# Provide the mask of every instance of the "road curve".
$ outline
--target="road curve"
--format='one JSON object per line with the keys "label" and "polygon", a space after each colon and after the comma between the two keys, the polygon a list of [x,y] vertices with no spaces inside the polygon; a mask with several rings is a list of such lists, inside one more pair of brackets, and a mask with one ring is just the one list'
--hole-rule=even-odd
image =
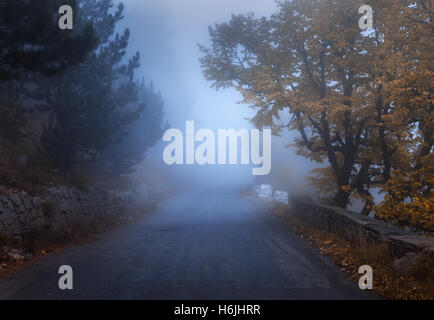
{"label": "road curve", "polygon": [[[0,280],[0,299],[365,299],[373,298],[368,293],[360,290],[356,284],[345,279],[344,275],[306,242],[295,235],[255,201],[240,197],[236,192],[220,192],[216,190],[190,192],[177,196],[167,201],[155,212],[134,223],[104,234],[85,244],[49,255],[36,264]],[[58,270],[60,265],[70,265],[74,272],[74,289],[62,291],[58,286]]]}

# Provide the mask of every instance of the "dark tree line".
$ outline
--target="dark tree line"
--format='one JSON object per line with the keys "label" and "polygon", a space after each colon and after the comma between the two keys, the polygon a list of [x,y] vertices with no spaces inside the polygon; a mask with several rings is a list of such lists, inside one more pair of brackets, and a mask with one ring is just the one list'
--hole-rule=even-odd
{"label": "dark tree line", "polygon": [[[127,29],[120,33],[115,28],[123,18],[124,4],[114,7],[112,0],[40,1],[11,1],[0,1],[0,84],[1,96],[6,98],[0,100],[0,123],[6,128],[0,138],[6,140],[9,131],[24,132],[36,113],[44,118],[39,149],[56,169],[66,172],[72,172],[79,161],[85,159],[109,163],[120,172],[127,172],[143,159],[147,148],[155,143],[162,131],[164,101],[156,100],[153,91],[147,92],[148,88],[136,80],[135,73],[140,65],[139,52],[128,58],[126,54],[131,32]],[[62,31],[57,27],[58,7],[69,3],[74,9],[74,30]],[[135,152],[124,152],[122,156],[115,150],[131,149]]]}
{"label": "dark tree line", "polygon": [[78,2],[74,0],[46,0],[42,1],[22,0],[18,1],[2,0],[0,4],[0,81],[23,78],[27,72],[37,72],[47,75],[59,74],[69,66],[83,61],[89,52],[97,46],[97,37],[91,23],[86,23],[78,33],[60,32],[57,26],[58,18],[58,10],[61,5],[69,4],[78,14]]}
{"label": "dark tree line", "polygon": [[118,142],[109,146],[103,155],[103,158],[110,159],[113,171],[121,173],[127,173],[133,169],[135,165],[145,160],[145,151],[150,147],[154,145],[163,134],[163,132],[169,125],[165,122],[163,109],[164,103],[161,93],[155,91],[152,82],[148,84],[143,80],[138,86],[138,97],[139,101],[146,101],[146,107],[138,116],[137,120],[131,123],[128,127],[128,133]]}

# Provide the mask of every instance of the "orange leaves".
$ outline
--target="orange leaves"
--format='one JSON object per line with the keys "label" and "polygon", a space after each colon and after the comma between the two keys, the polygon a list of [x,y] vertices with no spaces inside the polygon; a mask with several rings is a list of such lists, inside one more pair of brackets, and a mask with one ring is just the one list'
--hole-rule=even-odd
{"label": "orange leaves", "polygon": [[395,171],[391,179],[383,188],[387,193],[382,203],[376,207],[377,215],[384,220],[402,225],[409,225],[416,228],[434,232],[434,192],[433,188],[434,182],[434,176],[433,155],[431,154],[418,161],[421,165],[420,169],[404,171]]}
{"label": "orange leaves", "polygon": [[364,243],[356,243],[347,241],[332,233],[320,229],[308,223],[292,213],[287,207],[282,205],[273,210],[273,214],[277,215],[287,226],[301,238],[305,239],[319,249],[321,254],[329,257],[340,270],[346,273],[347,277],[356,282],[361,278],[357,271],[361,265],[367,264],[373,267],[374,271],[374,293],[389,299],[434,299],[434,271],[429,260],[420,259],[415,269],[407,274],[400,274],[392,267],[396,257],[391,256],[389,249],[387,247],[379,245],[368,245]]}
{"label": "orange leaves", "polygon": [[[330,166],[318,168],[310,179],[323,196],[344,207],[348,200],[345,195],[358,197],[370,205],[372,198],[370,191],[390,177],[390,172],[395,170],[395,178],[382,188],[388,193],[379,214],[390,221],[427,226],[426,220],[431,218],[425,199],[433,196],[427,190],[434,183],[428,179],[429,173],[411,173],[421,161],[421,149],[426,148],[430,152],[434,120],[432,109],[434,86],[432,23],[416,23],[423,17],[432,17],[432,8],[424,9],[417,0],[411,7],[406,1],[386,0],[372,1],[376,19],[375,37],[362,34],[357,23],[357,10],[361,1],[351,0],[334,2],[305,0],[279,2],[276,14],[270,18],[256,19],[251,15],[233,17],[231,22],[218,25],[211,29],[212,48],[201,51],[206,55],[201,61],[208,80],[214,81],[217,87],[233,86],[243,94],[244,102],[250,104],[258,113],[251,121],[258,127],[271,126],[275,135],[285,128],[299,132],[294,144],[297,154],[321,163],[327,160]],[[282,112],[289,112],[292,121],[283,124]]]}
{"label": "orange leaves", "polygon": [[348,194],[351,194],[352,190],[352,188],[348,185],[344,186],[340,186],[342,187],[340,188]]}

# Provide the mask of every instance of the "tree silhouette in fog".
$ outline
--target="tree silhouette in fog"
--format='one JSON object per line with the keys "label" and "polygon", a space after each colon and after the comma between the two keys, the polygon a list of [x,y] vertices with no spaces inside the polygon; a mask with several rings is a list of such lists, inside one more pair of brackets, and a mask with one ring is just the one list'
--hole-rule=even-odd
{"label": "tree silhouette in fog", "polygon": [[0,5],[0,81],[15,79],[23,77],[25,72],[39,72],[49,75],[58,74],[70,66],[84,60],[89,52],[95,47],[97,41],[90,21],[81,28],[80,32],[72,31],[63,31],[58,28],[58,10],[61,5],[70,4],[73,8],[76,15],[78,11],[77,2],[69,0],[46,0],[42,1],[20,0],[1,0]]}
{"label": "tree silhouette in fog", "polygon": [[68,68],[81,62],[87,57],[88,53],[97,46],[98,41],[90,21],[79,30],[69,31],[63,31],[58,28],[59,8],[63,4],[70,4],[76,15],[79,11],[76,1],[50,0],[44,1],[18,0],[1,0],[0,5],[0,121],[1,125],[0,132],[0,138],[14,143],[19,142],[30,134],[30,129],[31,124],[26,116],[26,110],[20,102],[25,94],[25,83],[31,82],[34,75],[52,76],[60,74]]}
{"label": "tree silhouette in fog", "polygon": [[151,147],[162,137],[164,129],[168,128],[168,124],[164,122],[164,101],[160,93],[155,91],[152,82],[148,84],[143,80],[138,89],[138,93],[139,101],[145,101],[146,105],[144,111],[140,114],[139,118],[128,126],[128,134],[119,142],[108,147],[103,156],[104,161],[111,163],[113,171],[117,173],[127,173],[135,169],[135,166],[141,163],[145,159],[146,151]]}
{"label": "tree silhouette in fog", "polygon": [[[119,4],[112,14],[113,5],[111,0],[97,1],[81,1],[80,14],[76,22],[77,28],[84,28],[89,22],[93,23],[95,31],[100,40],[99,45],[94,51],[90,53],[84,62],[69,69],[59,77],[47,79],[41,86],[43,93],[40,97],[46,101],[39,109],[50,113],[49,121],[44,128],[42,142],[56,167],[64,171],[72,171],[79,157],[84,155],[89,158],[96,158],[111,144],[116,142],[126,135],[127,125],[136,120],[144,107],[143,102],[138,102],[137,85],[134,79],[134,72],[139,66],[139,53],[137,53],[124,64],[130,34],[128,28],[121,34],[115,32],[116,25],[123,19],[123,4]],[[136,103],[136,108],[127,108],[132,103]]]}

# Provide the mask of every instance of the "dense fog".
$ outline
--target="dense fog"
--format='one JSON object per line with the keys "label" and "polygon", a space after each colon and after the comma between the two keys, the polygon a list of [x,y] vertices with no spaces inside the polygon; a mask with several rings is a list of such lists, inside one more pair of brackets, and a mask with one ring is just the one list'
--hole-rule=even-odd
{"label": "dense fog", "polygon": [[[131,28],[130,51],[140,51],[142,59],[139,74],[152,81],[156,89],[160,91],[165,101],[165,113],[171,128],[178,128],[185,133],[185,121],[194,120],[197,129],[208,128],[213,130],[233,128],[237,130],[243,128],[251,129],[252,125],[247,119],[254,116],[254,111],[244,104],[237,104],[243,97],[233,89],[217,90],[210,87],[211,83],[205,80],[199,63],[200,53],[197,44],[209,45],[208,26],[229,20],[232,14],[245,14],[253,11],[256,16],[268,16],[276,9],[274,0],[236,1],[204,1],[192,0],[177,2],[167,0],[161,1],[143,1],[125,0],[125,17],[121,26]],[[283,137],[272,136],[272,169],[269,175],[256,178],[252,175],[250,166],[242,165],[182,165],[168,166],[162,161],[163,148],[168,144],[161,141],[147,154],[152,161],[174,174],[176,180],[181,179],[183,184],[207,186],[222,185],[228,187],[240,186],[250,183],[266,182],[296,192],[304,191],[306,187],[305,177],[313,166],[310,161],[296,155],[292,150],[285,147],[293,139],[293,133],[285,132]]]}

